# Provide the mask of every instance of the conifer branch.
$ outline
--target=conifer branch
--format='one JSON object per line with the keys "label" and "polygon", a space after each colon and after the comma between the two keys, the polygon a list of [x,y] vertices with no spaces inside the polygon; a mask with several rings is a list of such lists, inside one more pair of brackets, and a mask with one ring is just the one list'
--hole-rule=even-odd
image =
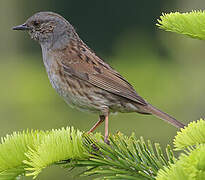
{"label": "conifer branch", "polygon": [[176,32],[177,33],[186,35],[193,38],[198,39],[205,40],[205,11],[191,11],[193,12],[185,13],[181,13],[177,12],[173,13],[163,13],[161,17],[160,15],[160,19],[156,20],[159,22],[156,25],[160,28],[166,31]]}
{"label": "conifer branch", "polygon": [[205,120],[199,119],[201,120],[199,120],[195,122],[191,122],[188,126],[177,133],[177,135],[174,140],[174,144],[176,148],[176,150],[183,150],[179,157],[179,160],[166,166],[158,171],[157,180],[185,180],[189,179],[200,180],[205,179],[205,132]]}
{"label": "conifer branch", "polygon": [[60,165],[67,169],[70,168],[84,167],[87,169],[81,173],[85,176],[98,175],[98,179],[117,179],[166,180],[185,180],[194,178],[197,179],[205,179],[205,138],[204,134],[205,130],[205,121],[201,119],[197,122],[193,122],[179,132],[175,138],[174,143],[177,150],[184,149],[178,158],[175,158],[172,150],[169,145],[164,151],[156,142],[154,145],[148,140],[146,143],[143,138],[137,139],[133,133],[129,138],[121,133],[118,133],[109,137],[110,145],[104,144],[102,135],[98,133],[91,135],[86,134],[72,128],[65,128],[48,131],[26,131],[14,133],[3,138],[0,145],[0,180],[12,180],[16,178],[20,175],[27,175],[35,177],[46,167],[52,165]]}
{"label": "conifer branch", "polygon": [[13,179],[16,177],[25,173],[25,165],[23,162],[23,160],[27,159],[25,155],[25,152],[27,152],[29,148],[34,148],[34,144],[39,144],[42,139],[42,137],[48,132],[38,131],[32,131],[26,130],[28,131],[19,132],[15,132],[11,135],[7,135],[6,137],[2,138],[1,137],[0,152],[0,180]]}

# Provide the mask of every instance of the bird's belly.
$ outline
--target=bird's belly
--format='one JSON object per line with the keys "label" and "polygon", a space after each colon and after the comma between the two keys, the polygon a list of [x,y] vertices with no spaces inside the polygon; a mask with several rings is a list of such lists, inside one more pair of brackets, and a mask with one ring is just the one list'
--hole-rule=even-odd
{"label": "bird's belly", "polygon": [[82,111],[86,111],[96,113],[100,114],[99,113],[105,108],[107,108],[107,104],[105,100],[103,98],[96,96],[96,94],[92,91],[95,91],[95,87],[89,86],[89,84],[84,83],[86,82],[81,83],[81,81],[71,78],[66,78],[66,82],[61,79],[58,74],[52,74],[48,74],[49,78],[50,81],[52,86],[57,92],[66,102],[68,104],[72,107],[74,107]]}
{"label": "bird's belly", "polygon": [[109,112],[132,112],[137,111],[136,106],[135,106],[124,98],[123,98],[101,89],[81,80],[78,80],[72,77],[73,78],[66,77],[66,80],[61,78],[58,74],[52,73],[53,74],[48,73],[49,78],[53,88],[57,91],[59,95],[63,97],[63,98],[66,102],[68,104],[72,107],[74,107],[82,111],[86,111],[100,114],[102,112],[106,109],[109,109]]}

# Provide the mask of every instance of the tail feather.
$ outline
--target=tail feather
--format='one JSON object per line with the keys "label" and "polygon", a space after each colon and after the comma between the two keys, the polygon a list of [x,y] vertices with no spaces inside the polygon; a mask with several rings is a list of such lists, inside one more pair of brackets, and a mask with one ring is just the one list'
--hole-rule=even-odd
{"label": "tail feather", "polygon": [[150,104],[148,104],[142,109],[144,109],[148,112],[167,122],[178,128],[183,128],[185,125],[178,121],[174,118],[167,114],[161,111]]}

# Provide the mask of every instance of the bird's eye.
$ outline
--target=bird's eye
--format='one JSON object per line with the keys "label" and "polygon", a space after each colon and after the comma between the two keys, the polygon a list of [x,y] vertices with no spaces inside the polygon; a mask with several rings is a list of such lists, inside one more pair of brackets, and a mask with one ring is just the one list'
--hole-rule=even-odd
{"label": "bird's eye", "polygon": [[34,22],[33,20],[33,24],[36,28],[37,27],[40,25],[40,22],[35,20]]}

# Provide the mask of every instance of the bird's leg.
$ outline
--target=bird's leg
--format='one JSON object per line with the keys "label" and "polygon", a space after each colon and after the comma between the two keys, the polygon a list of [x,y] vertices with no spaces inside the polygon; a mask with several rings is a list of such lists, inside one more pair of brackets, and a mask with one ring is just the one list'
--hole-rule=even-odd
{"label": "bird's leg", "polygon": [[105,120],[105,116],[104,115],[100,115],[99,118],[98,122],[88,131],[88,134],[92,132]]}
{"label": "bird's leg", "polygon": [[104,142],[109,145],[110,143],[108,139],[109,132],[108,129],[108,115],[109,117],[108,113],[105,117],[105,133]]}

